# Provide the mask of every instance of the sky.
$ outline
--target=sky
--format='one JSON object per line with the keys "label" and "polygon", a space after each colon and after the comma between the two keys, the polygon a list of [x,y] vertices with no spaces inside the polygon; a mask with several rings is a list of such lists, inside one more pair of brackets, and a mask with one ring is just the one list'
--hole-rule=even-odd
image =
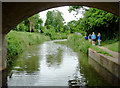
{"label": "sky", "polygon": [[[74,15],[75,13],[73,10],[70,14],[68,10],[69,8],[69,6],[62,6],[64,7],[59,7],[46,10],[39,13],[40,17],[43,21],[43,26],[46,20],[46,15],[48,11],[58,10],[63,13],[62,14],[62,15],[66,23],[66,24],[71,21],[73,20],[77,20],[82,17],[84,16],[80,13],[75,17]],[[82,9],[79,11],[84,11]]]}

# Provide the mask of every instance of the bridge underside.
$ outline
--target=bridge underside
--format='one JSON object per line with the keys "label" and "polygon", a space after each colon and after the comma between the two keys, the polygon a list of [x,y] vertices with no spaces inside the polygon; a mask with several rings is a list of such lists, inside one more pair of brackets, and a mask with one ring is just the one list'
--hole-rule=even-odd
{"label": "bridge underside", "polygon": [[0,40],[1,43],[2,41],[2,58],[0,58],[0,62],[2,62],[2,67],[0,67],[1,68],[3,69],[6,68],[6,64],[7,50],[7,45],[6,34],[13,28],[18,24],[27,18],[41,11],[49,9],[54,7],[65,6],[86,6],[96,8],[107,11],[116,15],[117,17],[119,14],[119,2],[33,2],[35,3],[31,2],[3,2],[2,5],[2,33],[1,31],[2,36],[2,40]]}

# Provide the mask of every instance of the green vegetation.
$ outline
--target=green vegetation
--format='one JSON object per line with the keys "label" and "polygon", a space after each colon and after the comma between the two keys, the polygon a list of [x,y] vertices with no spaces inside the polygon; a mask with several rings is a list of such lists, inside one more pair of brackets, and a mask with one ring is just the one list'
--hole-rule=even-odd
{"label": "green vegetation", "polygon": [[110,56],[114,57],[107,52],[101,49],[96,46],[92,46],[92,44],[88,41],[85,40],[84,37],[85,36],[72,34],[68,37],[68,40],[66,41],[57,42],[55,43],[63,44],[67,45],[67,46],[72,48],[76,51],[80,51],[86,53],[88,53],[88,48],[90,48],[94,50],[98,53],[104,54]]}
{"label": "green vegetation", "polygon": [[53,26],[49,25],[46,27],[48,28],[44,27],[43,34],[50,37],[51,40],[60,39],[66,39],[69,33],[57,32],[55,32],[55,28]]}
{"label": "green vegetation", "polygon": [[[89,48],[91,47],[91,43],[87,41],[86,42],[84,38],[85,34],[86,36],[94,31],[96,35],[100,32],[102,36],[102,45],[106,47],[111,50],[118,52],[120,52],[120,51],[118,51],[118,47],[119,25],[119,17],[116,16],[110,13],[105,12],[105,11],[94,8],[86,8],[83,6],[70,6],[69,11],[70,12],[74,11],[77,12],[76,15],[78,14],[80,9],[82,8],[84,10],[82,14],[84,15],[83,18],[79,18],[77,21],[73,20],[74,21],[68,22],[65,26],[64,18],[62,17],[62,13],[59,11],[58,10],[48,11],[46,16],[47,18],[44,26],[41,24],[43,23],[42,19],[39,18],[39,14],[37,14],[25,20],[16,26],[13,30],[15,30],[16,31],[12,31],[7,35],[8,45],[8,58],[10,58],[15,55],[17,55],[24,51],[23,49],[29,45],[31,45],[43,42],[44,40],[48,40],[46,36],[50,36],[48,37],[52,40],[59,39],[64,39],[68,38],[67,42],[71,47],[74,46],[74,49],[77,50],[87,53]],[[98,52],[109,55],[109,54],[104,51],[101,50],[96,47],[92,48],[94,49]],[[71,33],[77,33],[75,32],[81,33],[81,35],[76,35]],[[14,32],[17,31],[23,31],[26,33],[21,32]],[[27,33],[28,32],[36,32],[34,33]],[[68,36],[69,35],[71,36]],[[115,43],[116,42],[118,43]]]}
{"label": "green vegetation", "polygon": [[69,33],[70,35],[70,31],[66,29],[68,28],[65,26],[64,27],[64,22],[63,22],[64,20],[62,16],[62,13],[61,12],[57,10],[52,10],[54,11],[48,11],[46,16],[47,18],[45,24],[45,26],[42,26],[43,21],[41,20],[43,19],[40,19],[38,14],[34,15],[31,17],[25,20],[19,24],[14,28],[12,29],[16,31],[36,32],[43,34],[46,36],[49,36],[51,40],[60,39],[66,39],[68,35]]}
{"label": "green vegetation", "polygon": [[68,37],[67,43],[68,41],[68,45],[69,43],[72,48],[73,46],[75,50],[78,50],[83,52],[86,53],[88,52],[88,48],[90,48],[91,44],[90,42],[86,41],[85,40],[83,36],[82,35],[78,35],[72,34]]}
{"label": "green vegetation", "polygon": [[64,21],[63,23],[64,20],[62,16],[62,13],[61,12],[57,10],[52,10],[54,11],[48,11],[46,16],[47,16],[46,22],[45,23],[45,27],[44,25],[43,29],[41,29],[43,33],[44,34],[48,36],[51,36],[49,37],[53,40],[58,39],[66,39],[68,35],[69,33],[70,35],[70,31],[66,29],[68,28],[64,26]]}
{"label": "green vegetation", "polygon": [[85,11],[83,13],[84,17],[79,19],[78,21],[72,20],[74,21],[69,22],[66,26],[70,32],[71,33],[73,33],[78,32],[82,34],[83,36],[82,36],[74,35],[69,36],[68,39],[67,43],[64,42],[64,44],[70,44],[71,47],[72,45],[75,49],[76,50],[82,51],[82,52],[86,53],[88,52],[88,48],[91,48],[95,50],[99,53],[105,54],[111,56],[113,56],[103,50],[98,48],[99,47],[94,46],[90,46],[92,45],[87,41],[85,41],[84,37],[82,37],[89,34],[90,33],[92,33],[94,31],[96,35],[100,32],[102,36],[102,41],[101,45],[108,48],[109,49],[113,51],[120,52],[120,50],[118,51],[119,30],[118,27],[119,29],[119,17],[116,16],[110,13],[105,12],[105,11],[94,8],[86,8],[83,6],[70,6],[69,11],[70,12],[75,11],[77,16],[78,13],[81,8]]}
{"label": "green vegetation", "polygon": [[[74,22],[74,25],[69,29],[74,29],[74,31],[78,32],[83,31],[87,32],[86,33],[87,36],[88,34],[93,32],[94,30],[95,34],[98,34],[99,31],[102,35],[102,40],[111,40],[116,38],[118,42],[119,30],[119,17],[116,16],[112,14],[105,11],[94,8],[89,8],[91,9],[88,9],[83,13],[84,17],[79,19],[80,20],[72,22],[72,25]],[[81,8],[83,8],[85,7],[73,6],[69,8],[70,12],[73,11],[77,11]]]}
{"label": "green vegetation", "polygon": [[40,30],[42,27],[42,23],[43,23],[42,19],[40,19],[38,14],[36,14],[32,16],[27,19],[26,19],[15,27],[14,29],[13,27],[13,30],[20,31],[33,32],[40,32]]}
{"label": "green vegetation", "polygon": [[61,12],[57,10],[52,10],[54,11],[48,11],[46,16],[47,16],[46,22],[45,25],[47,27],[50,25],[54,27],[56,33],[57,32],[61,32],[63,30],[63,26],[64,22],[63,24],[64,18],[63,20],[62,13]]}
{"label": "green vegetation", "polygon": [[111,40],[116,39],[118,42],[119,30],[119,17],[118,17],[113,14],[109,13],[105,11],[94,8],[86,8],[83,6],[70,6],[69,11],[69,12],[73,12],[72,11],[76,12],[75,16],[76,15],[79,13],[80,9],[83,9],[83,13],[82,14],[84,15],[83,18],[79,18],[77,21],[73,20],[65,25],[64,18],[62,17],[62,13],[59,11],[58,10],[48,11],[46,15],[47,19],[46,19],[44,27],[42,24],[43,23],[42,19],[40,19],[38,14],[35,15],[25,20],[19,24],[17,26],[14,30],[19,31],[36,32],[37,32],[47,35],[45,36],[49,36],[52,40],[57,39],[62,39],[67,38],[67,36],[71,33],[79,32],[80,33],[84,36],[84,35],[88,35],[88,34],[93,32],[94,31],[96,35],[100,32],[102,36],[102,41],[109,40]]}
{"label": "green vegetation", "polygon": [[49,37],[47,37],[43,35],[36,33],[21,32],[14,31],[10,31],[7,35],[7,51],[8,63],[11,63],[12,60],[11,60],[15,55],[19,55],[20,54],[30,45],[39,44],[47,40],[49,40]]}
{"label": "green vegetation", "polygon": [[99,53],[106,55],[114,57],[112,55],[102,49],[101,49],[96,46],[91,46],[90,48],[94,50],[98,53]]}
{"label": "green vegetation", "polygon": [[106,44],[103,46],[113,51],[118,52],[120,53],[119,44],[118,40],[117,42],[110,44]]}
{"label": "green vegetation", "polygon": [[91,43],[89,41],[85,41],[84,36],[80,35],[73,34],[69,35],[68,39],[67,40],[67,41],[54,42],[56,43],[63,44],[67,45],[67,46],[72,48],[73,49],[75,50],[73,51],[80,51],[84,53],[88,53],[88,48],[92,47],[91,46]]}

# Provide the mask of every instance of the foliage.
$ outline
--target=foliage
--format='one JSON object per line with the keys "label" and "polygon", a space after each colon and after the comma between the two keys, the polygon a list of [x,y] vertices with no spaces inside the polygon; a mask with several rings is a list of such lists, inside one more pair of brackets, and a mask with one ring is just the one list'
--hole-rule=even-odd
{"label": "foliage", "polygon": [[45,26],[48,28],[49,25],[53,26],[55,28],[56,32],[60,32],[60,31],[63,27],[64,22],[63,24],[64,18],[63,20],[62,13],[61,12],[57,10],[52,10],[54,11],[48,11],[46,17],[47,15],[46,23],[45,21]]}
{"label": "foliage", "polygon": [[75,49],[83,52],[86,53],[88,52],[88,48],[91,47],[91,43],[87,41],[85,41],[84,36],[80,35],[72,34],[68,37],[67,43],[68,41],[68,44],[71,44],[69,45],[75,48]]}
{"label": "foliage", "polygon": [[49,39],[49,38],[43,35],[41,35],[37,33],[32,33],[24,32],[10,31],[7,35],[7,50],[8,64],[10,60],[11,61],[10,59],[14,58],[13,57],[13,56],[21,54],[25,49],[27,47],[30,45],[32,45],[44,42],[44,41]]}
{"label": "foliage", "polygon": [[68,10],[71,14],[72,11],[75,11],[77,16],[77,14],[78,14],[80,9],[84,10],[82,12],[82,14],[86,13],[84,12],[89,10],[89,8],[87,8],[84,6],[70,6]]}
{"label": "foliage", "polygon": [[114,57],[112,55],[102,49],[101,49],[96,46],[91,46],[90,48],[94,50],[98,53],[99,53],[106,55]]}
{"label": "foliage", "polygon": [[[114,43],[109,42],[109,43],[104,42],[102,45],[104,45],[104,47],[106,47],[111,50],[117,52],[119,52],[120,54],[119,44],[118,40],[117,42],[112,42]],[[106,44],[105,45],[105,43],[106,43]]]}
{"label": "foliage", "polygon": [[41,28],[43,22],[42,19],[40,19],[38,14],[36,14],[32,16],[25,20],[19,24],[14,28],[13,29],[13,30],[20,31],[33,32],[40,32],[40,28]]}
{"label": "foliage", "polygon": [[[71,47],[76,51],[80,51],[84,53],[88,53],[88,48],[94,49],[97,53],[105,54],[106,55],[114,57],[112,55],[105,51],[101,49],[96,46],[92,46],[91,42],[89,42],[89,41],[84,39],[84,36],[80,35],[72,34],[68,37],[68,40],[67,41],[59,42],[55,42],[58,43],[67,45]],[[118,49],[117,47],[116,49]]]}
{"label": "foliage", "polygon": [[45,31],[45,35],[49,35],[51,40],[60,39],[65,39],[69,36],[65,33],[58,33],[47,31],[47,34]]}
{"label": "foliage", "polygon": [[69,33],[67,31],[66,33],[60,32],[56,32],[54,27],[50,25],[48,25],[46,29],[46,25],[43,29],[43,34],[50,37],[51,40],[60,39],[66,39]]}
{"label": "foliage", "polygon": [[68,24],[67,25],[70,31],[70,33],[73,33],[77,31],[76,27],[75,29],[76,21],[75,20],[68,22]]}
{"label": "foliage", "polygon": [[67,39],[68,35],[65,33],[54,33],[56,34],[52,34],[51,38],[52,40],[59,39]]}
{"label": "foliage", "polygon": [[[62,13],[59,11],[58,10],[48,11],[46,17],[47,15],[46,23],[45,21],[45,26],[42,26],[43,21],[40,18],[39,20],[39,15],[37,14],[25,20],[19,24],[18,24],[16,28],[12,29],[14,30],[19,31],[36,32],[39,32],[45,34],[46,36],[50,36],[51,40],[52,39],[58,39],[58,37],[56,38],[55,35],[60,34],[60,33],[64,35],[64,34],[69,35],[71,33],[79,32],[80,33],[83,35],[88,35],[88,34],[93,32],[94,31],[96,35],[100,32],[102,36],[102,40],[105,41],[103,40],[117,39],[118,42],[119,30],[119,18],[110,13],[105,12],[105,11],[94,8],[91,8],[87,9],[86,7],[82,6],[70,6],[69,10],[70,12],[74,11],[78,11],[79,14],[79,10],[82,9],[84,10],[84,17],[79,19],[78,21],[73,20],[73,21],[67,23],[69,24],[65,25],[64,24],[64,20],[62,16]],[[62,35],[60,38],[61,39]]]}
{"label": "foliage", "polygon": [[[79,19],[79,20],[75,22],[75,20],[74,23],[75,23],[74,26],[70,26],[70,29],[80,32],[78,31],[85,31],[87,34],[88,36],[88,34],[93,32],[93,31],[97,34],[99,31],[102,35],[102,40],[108,40],[112,39],[117,38],[118,41],[119,32],[119,28],[118,30],[119,26],[119,20],[118,22],[119,18],[118,17],[110,13],[105,12],[105,11],[94,8],[90,8],[89,10],[85,12],[84,17]],[[80,8],[72,7],[78,9]]]}

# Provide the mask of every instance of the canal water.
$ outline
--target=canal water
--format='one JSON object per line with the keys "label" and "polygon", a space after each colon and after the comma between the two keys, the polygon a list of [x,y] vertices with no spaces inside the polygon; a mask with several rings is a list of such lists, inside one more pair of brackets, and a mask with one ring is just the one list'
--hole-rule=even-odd
{"label": "canal water", "polygon": [[[47,41],[40,45],[35,45],[31,46],[23,53],[19,56],[16,57],[13,66],[9,72],[8,71],[7,81],[7,85],[10,86],[68,86],[68,81],[71,80],[79,80],[79,85],[82,86],[110,86],[110,85],[106,80],[108,79],[105,79],[101,76],[89,65],[88,60],[88,56],[85,54],[80,52],[76,52],[74,51],[70,48],[65,45],[60,45],[62,44],[54,43],[57,41]],[[59,41],[61,40],[56,40]]]}

